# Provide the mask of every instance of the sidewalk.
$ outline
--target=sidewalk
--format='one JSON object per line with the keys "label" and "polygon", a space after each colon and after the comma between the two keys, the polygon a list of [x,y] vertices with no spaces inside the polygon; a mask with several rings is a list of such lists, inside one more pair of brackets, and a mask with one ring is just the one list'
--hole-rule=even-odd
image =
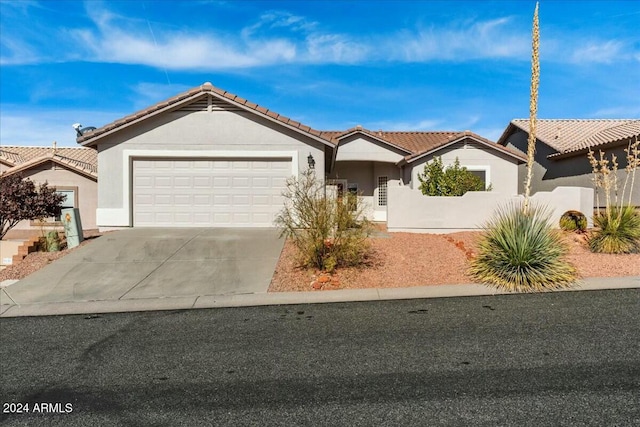
{"label": "sidewalk", "polygon": [[[443,285],[401,288],[368,289],[277,293],[259,293],[213,296],[209,295],[182,297],[146,298],[90,301],[54,302],[13,305],[4,293],[4,289],[0,291],[0,317],[13,317],[108,313],[143,311],[172,310],[292,304],[305,304],[387,300],[499,295],[510,293],[476,284],[462,284],[460,285]],[[575,288],[565,291],[586,291],[640,288],[640,275],[630,277],[586,278]],[[10,293],[10,286],[5,289]]]}

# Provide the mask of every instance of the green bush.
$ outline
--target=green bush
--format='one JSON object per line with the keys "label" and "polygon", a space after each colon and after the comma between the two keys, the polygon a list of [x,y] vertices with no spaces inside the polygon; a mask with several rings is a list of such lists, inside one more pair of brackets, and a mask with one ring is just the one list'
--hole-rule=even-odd
{"label": "green bush", "polygon": [[491,184],[486,188],[484,183],[480,178],[461,166],[458,157],[453,164],[455,165],[444,168],[440,157],[435,157],[432,162],[425,164],[423,173],[417,175],[420,182],[419,188],[424,195],[433,196],[461,196],[468,191],[491,191]]}
{"label": "green bush", "polygon": [[628,205],[621,207],[613,205],[604,212],[594,215],[594,225],[596,228],[590,235],[588,239],[588,244],[591,251],[599,253],[611,253],[615,254],[634,253],[640,252],[640,215],[633,206]]}
{"label": "green bush", "polygon": [[471,261],[470,274],[480,282],[510,291],[524,292],[548,290],[568,287],[577,280],[577,270],[564,259],[568,251],[558,232],[552,229],[545,209],[530,207],[528,213],[524,213],[521,205],[513,204],[499,209],[487,225],[485,231],[478,244],[478,256]]}
{"label": "green bush", "polygon": [[285,206],[275,219],[275,225],[281,229],[281,235],[290,238],[298,250],[300,264],[306,267],[312,267],[331,272],[337,267],[356,266],[365,262],[369,249],[367,238],[371,230],[371,225],[364,215],[365,204],[354,195],[348,194],[343,197],[332,197],[327,194],[323,183],[318,181],[313,171],[306,171],[301,174],[300,178],[292,178],[287,181],[287,186],[283,195],[286,199]]}
{"label": "green bush", "polygon": [[587,227],[587,219],[585,215],[578,211],[571,210],[564,213],[561,217],[559,223],[561,229],[567,231],[577,231],[582,232],[586,231]]}
{"label": "green bush", "polygon": [[57,231],[52,230],[48,232],[45,238],[46,244],[46,251],[49,252],[56,252],[60,250],[60,239],[59,235]]}

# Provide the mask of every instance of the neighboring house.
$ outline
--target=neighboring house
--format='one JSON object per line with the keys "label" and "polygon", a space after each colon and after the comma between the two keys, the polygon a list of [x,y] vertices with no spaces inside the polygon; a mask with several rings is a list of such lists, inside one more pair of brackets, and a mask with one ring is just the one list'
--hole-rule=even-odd
{"label": "neighboring house", "polygon": [[[592,168],[587,157],[588,149],[594,151],[599,159],[598,151],[603,151],[610,160],[612,153],[616,155],[619,166],[618,180],[621,184],[626,177],[625,167],[627,166],[625,149],[630,142],[640,139],[640,119],[541,119],[537,121],[535,162],[533,172],[532,192],[549,191],[559,186],[573,186],[593,188],[593,177]],[[529,119],[514,119],[508,126],[498,141],[498,144],[526,153],[529,128]],[[635,188],[626,190],[632,190],[632,204],[640,207],[640,175],[636,180]],[[523,188],[526,171],[526,166],[522,165],[519,170],[519,192],[523,192]],[[605,204],[601,195],[599,205]]]}
{"label": "neighboring house", "polygon": [[[0,146],[0,175],[5,176],[15,174],[31,179],[36,185],[47,182],[50,187],[55,187],[57,191],[67,195],[62,207],[72,207],[79,208],[82,224],[85,230],[96,229],[97,187],[97,155],[96,150],[91,148],[63,147],[55,148],[55,142],[53,147],[14,146]],[[5,238],[23,238],[45,229],[60,227],[59,218],[48,218],[42,223],[35,221],[22,221],[7,234]]]}
{"label": "neighboring house", "polygon": [[97,149],[99,170],[97,224],[101,229],[138,226],[272,226],[274,217],[282,208],[284,201],[282,195],[288,177],[295,176],[308,168],[313,168],[319,178],[343,191],[358,191],[371,206],[373,219],[386,220],[386,191],[389,185],[409,185],[417,189],[417,175],[433,156],[442,156],[446,165],[459,157],[462,164],[493,185],[493,190],[515,195],[517,188],[517,165],[525,160],[519,152],[498,145],[470,132],[373,132],[358,127],[344,132],[316,130],[206,83],[190,90],[78,137],[77,143]]}

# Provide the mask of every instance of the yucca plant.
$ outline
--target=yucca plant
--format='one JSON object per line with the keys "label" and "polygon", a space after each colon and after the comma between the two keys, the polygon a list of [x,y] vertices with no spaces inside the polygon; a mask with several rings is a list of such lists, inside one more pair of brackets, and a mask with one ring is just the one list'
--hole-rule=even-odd
{"label": "yucca plant", "polygon": [[576,268],[564,259],[568,250],[557,230],[552,229],[549,220],[549,215],[545,209],[530,205],[526,213],[521,204],[511,204],[498,209],[487,225],[485,232],[478,242],[478,253],[476,258],[472,260],[469,272],[473,278],[482,283],[510,291],[522,292],[552,290],[569,287],[578,279]]}
{"label": "yucca plant", "polygon": [[[588,237],[588,243],[592,252],[605,253],[632,253],[640,251],[640,215],[632,205],[632,193],[635,183],[635,173],[640,167],[640,142],[637,138],[625,148],[626,156],[626,177],[620,192],[618,177],[618,163],[615,154],[611,154],[611,160],[607,159],[603,151],[599,152],[598,159],[590,149],[588,153],[588,158],[593,170],[593,179],[596,192],[596,212],[593,218],[595,229]],[[600,189],[603,193],[605,202],[604,212],[600,210],[599,199]],[[626,193],[627,187],[629,191],[628,197]]]}
{"label": "yucca plant", "polygon": [[598,214],[594,216],[594,225],[598,228],[591,235],[588,241],[589,248],[592,252],[603,253],[607,253],[624,254],[640,252],[640,215],[633,206],[626,205],[621,207],[613,205],[609,209],[611,215],[603,214]]}

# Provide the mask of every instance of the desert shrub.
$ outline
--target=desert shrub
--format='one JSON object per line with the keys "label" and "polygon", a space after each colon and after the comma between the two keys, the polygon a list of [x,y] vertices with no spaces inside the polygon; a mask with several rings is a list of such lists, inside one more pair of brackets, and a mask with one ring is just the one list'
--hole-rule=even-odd
{"label": "desert shrub", "polygon": [[559,221],[560,229],[567,231],[575,231],[582,232],[586,231],[587,227],[587,219],[585,215],[578,211],[571,210],[564,213],[561,217]]}
{"label": "desert shrub", "polygon": [[598,228],[588,237],[588,244],[591,251],[599,253],[612,253],[619,254],[640,252],[640,215],[633,206],[626,205],[622,207],[612,206],[609,210],[610,216],[606,212],[594,215],[594,225]]}
{"label": "desert shrub", "polygon": [[369,248],[367,238],[371,230],[371,225],[364,215],[365,204],[356,195],[348,194],[344,197],[332,197],[326,194],[324,184],[317,179],[313,171],[304,171],[299,178],[290,178],[284,191],[285,205],[276,218],[275,225],[281,229],[281,235],[291,239],[298,251],[300,264],[306,267],[312,267],[331,272],[337,267],[360,265],[365,261]]}
{"label": "desert shrub", "polygon": [[48,232],[45,238],[45,247],[47,252],[56,252],[60,250],[60,238],[58,232],[54,230]]}
{"label": "desert shrub", "polygon": [[[640,216],[631,204],[636,172],[640,167],[640,141],[636,138],[634,142],[630,142],[626,150],[626,177],[621,189],[617,177],[618,165],[616,156],[612,153],[611,160],[607,159],[601,150],[597,160],[592,150],[588,151],[588,157],[593,170],[593,178],[596,194],[596,211],[593,218],[595,229],[588,237],[588,244],[591,251],[602,253],[630,253],[640,251]],[[604,210],[600,209],[599,201],[600,191],[603,192],[605,203]],[[626,188],[630,189],[627,197]]]}
{"label": "desert shrub", "polygon": [[480,282],[510,291],[524,292],[556,289],[568,287],[577,280],[576,268],[564,260],[568,250],[559,233],[551,227],[546,209],[530,206],[527,212],[518,204],[512,204],[498,209],[487,225],[478,243],[478,253],[476,258],[471,261],[470,274]]}
{"label": "desert shrub", "polygon": [[468,191],[490,191],[492,186],[486,187],[481,179],[460,165],[458,157],[452,166],[444,167],[440,157],[435,157],[432,162],[426,163],[422,174],[418,173],[418,178],[420,182],[419,188],[424,195],[433,196],[461,196]]}

